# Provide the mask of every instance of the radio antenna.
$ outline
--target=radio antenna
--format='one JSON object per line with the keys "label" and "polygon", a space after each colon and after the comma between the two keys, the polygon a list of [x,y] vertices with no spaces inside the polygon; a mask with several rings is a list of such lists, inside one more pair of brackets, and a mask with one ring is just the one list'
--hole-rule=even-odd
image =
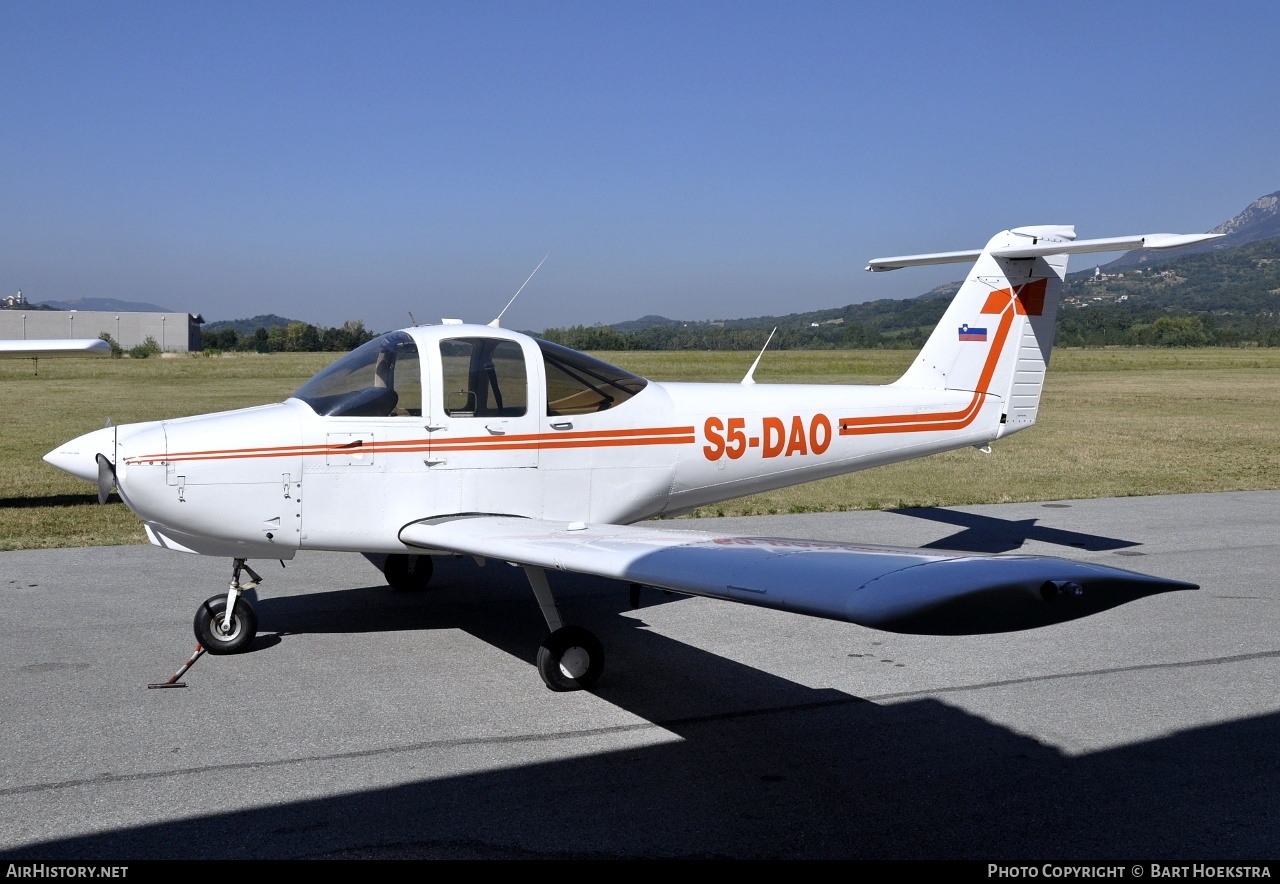
{"label": "radio antenna", "polygon": [[770,333],[764,345],[747,373],[741,382],[744,385],[753,385],[757,382],[754,379],[754,373],[762,358],[772,338],[778,329],[775,327]]}
{"label": "radio antenna", "polygon": [[496,328],[500,327],[500,321],[502,317],[526,286],[550,255],[546,255],[516,292],[507,304],[495,319],[491,321],[488,325]]}

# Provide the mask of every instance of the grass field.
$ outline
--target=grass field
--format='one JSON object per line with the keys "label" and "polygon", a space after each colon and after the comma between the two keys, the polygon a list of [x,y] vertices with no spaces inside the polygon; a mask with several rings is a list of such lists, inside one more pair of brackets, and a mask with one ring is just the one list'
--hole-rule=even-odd
{"label": "grass field", "polygon": [[[967,449],[700,509],[699,516],[781,513],[1280,488],[1280,349],[1109,350],[1055,350],[1037,426],[995,444],[990,455]],[[334,356],[330,354],[237,354],[211,358],[192,356],[143,360],[43,359],[36,376],[29,360],[0,361],[4,421],[0,441],[0,550],[144,542],[138,520],[119,503],[97,506],[94,488],[43,463],[40,456],[64,441],[104,425],[202,413],[282,400]],[[897,377],[916,354],[905,351],[786,351],[767,354],[755,376],[760,383],[884,383]],[[740,381],[755,353],[628,352],[598,354],[603,358],[654,380]]]}

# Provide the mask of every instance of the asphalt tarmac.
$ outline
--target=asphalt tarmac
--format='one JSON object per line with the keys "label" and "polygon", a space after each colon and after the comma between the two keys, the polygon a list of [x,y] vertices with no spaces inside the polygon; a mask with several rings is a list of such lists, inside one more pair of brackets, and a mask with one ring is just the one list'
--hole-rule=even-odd
{"label": "asphalt tarmac", "polygon": [[592,693],[545,690],[533,664],[546,627],[519,569],[444,558],[426,592],[395,593],[359,555],[304,553],[287,566],[253,562],[267,580],[258,591],[259,638],[245,655],[200,658],[184,676],[185,688],[148,690],[174,674],[196,646],[190,625],[198,603],[226,588],[231,563],[138,546],[0,553],[0,859],[333,858],[964,858],[988,860],[1276,859],[1280,847],[1280,491],[694,521],[744,534],[1061,555],[1199,583],[1202,589],[1158,595],[1081,621],[1023,633],[955,638],[904,636],[728,603],[644,591],[640,610],[630,610],[625,584],[552,574],[565,619],[593,629],[606,646],[606,672]]}

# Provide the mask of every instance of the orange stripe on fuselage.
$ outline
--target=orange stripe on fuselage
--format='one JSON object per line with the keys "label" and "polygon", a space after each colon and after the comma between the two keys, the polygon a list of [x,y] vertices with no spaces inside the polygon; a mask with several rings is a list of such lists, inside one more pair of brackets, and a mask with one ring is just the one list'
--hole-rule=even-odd
{"label": "orange stripe on fuselage", "polygon": [[[959,411],[865,417],[841,418],[838,423],[840,436],[888,433],[919,432],[963,429],[971,424],[980,411],[992,377],[996,368],[1017,309],[1017,295],[1008,288],[991,293],[982,312],[1000,312],[1000,319],[974,393],[969,403]],[[1004,295],[1002,308],[998,311],[988,309],[996,297]],[[1043,285],[1039,301],[1043,302]]]}
{"label": "orange stripe on fuselage", "polygon": [[503,450],[535,450],[543,448],[616,447],[626,446],[694,443],[695,439],[693,426],[590,431],[568,431],[552,433],[520,434],[504,437],[490,435],[430,438],[365,443],[357,445],[351,443],[296,446],[202,450],[198,451],[140,455],[126,458],[125,464],[156,463],[172,463],[198,461],[323,456],[362,453],[411,453],[432,451]]}

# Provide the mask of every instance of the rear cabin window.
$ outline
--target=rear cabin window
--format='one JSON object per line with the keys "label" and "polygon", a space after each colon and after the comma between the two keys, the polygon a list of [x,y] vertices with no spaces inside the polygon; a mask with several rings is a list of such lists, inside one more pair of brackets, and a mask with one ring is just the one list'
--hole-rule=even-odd
{"label": "rear cabin window", "polygon": [[527,374],[522,347],[514,341],[483,338],[457,338],[441,341],[442,383],[444,412],[451,417],[517,417],[526,414],[528,401]]}
{"label": "rear cabin window", "polygon": [[645,379],[596,358],[544,340],[536,340],[543,354],[547,384],[547,416],[579,415],[603,411],[621,404],[644,389],[648,383]]}

